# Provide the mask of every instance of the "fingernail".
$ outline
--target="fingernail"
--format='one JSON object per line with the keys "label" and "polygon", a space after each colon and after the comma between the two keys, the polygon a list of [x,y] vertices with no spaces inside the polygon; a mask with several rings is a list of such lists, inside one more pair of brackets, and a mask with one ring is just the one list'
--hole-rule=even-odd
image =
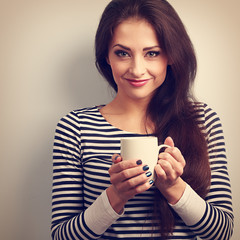
{"label": "fingernail", "polygon": [[152,175],[152,171],[151,173],[150,171],[146,173],[146,176],[149,177]]}
{"label": "fingernail", "polygon": [[149,181],[150,186],[151,185],[155,182],[151,179],[150,181]]}
{"label": "fingernail", "polygon": [[141,165],[142,164],[142,160],[138,160],[136,163],[137,165]]}
{"label": "fingernail", "polygon": [[120,156],[117,155],[114,160],[118,160],[116,159]]}
{"label": "fingernail", "polygon": [[145,171],[149,170],[149,166],[147,165],[146,164],[143,168],[144,172]]}

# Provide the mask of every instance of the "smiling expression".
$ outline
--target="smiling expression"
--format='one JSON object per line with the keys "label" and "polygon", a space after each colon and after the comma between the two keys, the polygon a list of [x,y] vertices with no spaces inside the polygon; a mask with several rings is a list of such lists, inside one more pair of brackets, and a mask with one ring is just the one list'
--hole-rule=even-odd
{"label": "smiling expression", "polygon": [[114,79],[118,87],[117,97],[123,100],[137,100],[144,99],[149,101],[158,87],[162,85],[165,80],[168,62],[166,55],[162,50],[159,44],[156,33],[153,27],[147,22],[144,20],[130,19],[121,23],[115,28],[113,37],[109,47],[108,59],[107,60],[111,67]]}

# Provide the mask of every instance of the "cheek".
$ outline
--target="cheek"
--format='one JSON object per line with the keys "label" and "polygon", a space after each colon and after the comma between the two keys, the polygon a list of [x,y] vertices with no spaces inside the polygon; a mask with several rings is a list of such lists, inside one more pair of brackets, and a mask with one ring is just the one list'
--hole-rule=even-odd
{"label": "cheek", "polygon": [[114,63],[110,65],[112,66],[111,67],[113,75],[115,79],[115,81],[119,79],[117,78],[119,78],[124,75],[127,70],[127,66],[126,68],[125,64],[118,63]]}
{"label": "cheek", "polygon": [[155,78],[160,79],[158,80],[162,79],[163,82],[166,76],[167,70],[167,65],[163,64],[165,65],[160,64],[162,65],[157,64],[156,65],[152,67],[151,72],[151,74],[155,76]]}

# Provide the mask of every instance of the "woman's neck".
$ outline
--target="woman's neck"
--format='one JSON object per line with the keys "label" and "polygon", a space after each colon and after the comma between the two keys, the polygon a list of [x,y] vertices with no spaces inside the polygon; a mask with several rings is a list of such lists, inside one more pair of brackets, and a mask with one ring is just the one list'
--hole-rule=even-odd
{"label": "woman's neck", "polygon": [[153,128],[154,130],[153,124],[147,116],[146,114],[148,103],[147,103],[143,101],[120,101],[116,98],[100,110],[101,113],[110,124],[118,128],[126,131],[131,132],[142,134],[149,134],[153,133]]}

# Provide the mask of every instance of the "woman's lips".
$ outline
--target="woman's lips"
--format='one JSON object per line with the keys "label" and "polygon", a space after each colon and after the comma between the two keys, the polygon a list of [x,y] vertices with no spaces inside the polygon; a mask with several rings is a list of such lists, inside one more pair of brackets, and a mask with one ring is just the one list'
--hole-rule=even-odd
{"label": "woman's lips", "polygon": [[149,80],[149,79],[138,80],[132,79],[126,79],[132,86],[136,87],[140,87],[146,85]]}

